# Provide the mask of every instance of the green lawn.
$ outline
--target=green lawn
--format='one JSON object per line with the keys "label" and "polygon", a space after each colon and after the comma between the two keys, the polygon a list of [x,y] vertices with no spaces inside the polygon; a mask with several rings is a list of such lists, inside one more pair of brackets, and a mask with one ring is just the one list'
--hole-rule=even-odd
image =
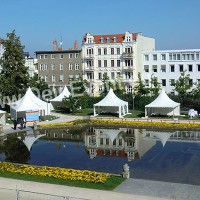
{"label": "green lawn", "polygon": [[[81,116],[88,116],[93,115],[93,109],[89,108],[85,109],[82,109],[77,111],[77,113],[73,114],[71,113],[67,113],[66,111],[58,110],[53,111],[56,112],[68,115]],[[145,116],[145,112],[144,111],[136,110],[129,110],[129,114],[123,117],[126,118],[140,118]],[[195,117],[191,119],[189,118],[188,117],[188,113],[187,111],[183,111],[182,110],[181,115],[186,115],[184,116],[179,116],[174,118],[178,118],[180,120],[200,120],[200,116]],[[107,117],[118,118],[118,114],[107,113],[103,113],[97,116],[100,117]],[[166,116],[156,116],[158,117],[153,116],[148,118],[153,119],[173,119],[173,117],[171,115],[170,117]]]}
{"label": "green lawn", "polygon": [[63,180],[54,178],[46,177],[34,176],[32,175],[18,174],[6,172],[0,172],[0,177],[2,177],[16,179],[30,181],[46,183],[61,185],[77,187],[86,188],[96,189],[103,190],[112,190],[115,188],[125,180],[125,179],[120,176],[111,176],[111,178],[109,178],[105,184],[95,183],[91,183],[79,181]]}

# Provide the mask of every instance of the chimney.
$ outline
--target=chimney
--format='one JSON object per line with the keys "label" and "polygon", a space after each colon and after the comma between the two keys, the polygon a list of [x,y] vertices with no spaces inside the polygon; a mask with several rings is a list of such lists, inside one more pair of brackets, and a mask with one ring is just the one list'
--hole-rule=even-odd
{"label": "chimney", "polygon": [[58,50],[57,41],[55,39],[53,42],[53,51],[57,51]]}
{"label": "chimney", "polygon": [[62,47],[61,47],[57,49],[59,50],[57,51],[62,51]]}
{"label": "chimney", "polygon": [[78,42],[79,41],[75,40],[74,45],[74,49],[77,50],[78,50]]}

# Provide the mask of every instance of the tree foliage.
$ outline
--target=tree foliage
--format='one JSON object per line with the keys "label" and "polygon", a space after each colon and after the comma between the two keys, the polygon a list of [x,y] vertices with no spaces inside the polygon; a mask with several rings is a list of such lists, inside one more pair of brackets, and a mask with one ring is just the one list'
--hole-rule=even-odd
{"label": "tree foliage", "polygon": [[152,93],[153,96],[157,96],[158,95],[160,90],[161,90],[161,85],[158,81],[158,78],[154,76],[154,77],[151,78],[151,83],[152,87],[150,89]]}
{"label": "tree foliage", "polygon": [[86,94],[86,88],[89,87],[89,83],[85,80],[84,80],[81,78],[77,80],[73,78],[73,79],[70,80],[71,92],[73,96],[80,96]]}
{"label": "tree foliage", "polygon": [[177,81],[175,82],[174,87],[175,87],[174,90],[175,91],[177,92],[181,101],[183,101],[183,100],[186,96],[189,90],[191,89],[192,85],[190,82],[190,76],[189,74],[185,75],[185,72],[182,72],[181,75]]}
{"label": "tree foliage", "polygon": [[[48,98],[47,96],[47,94],[48,96],[47,91],[50,90],[48,84],[35,73],[33,77],[30,77],[29,82],[29,86],[32,88],[39,90],[37,91],[35,90],[32,91],[34,92],[36,96],[40,95],[40,97],[44,96],[44,97]],[[39,91],[39,93],[38,95],[38,91]],[[47,99],[42,99],[45,100]],[[52,91],[51,93],[53,93]]]}
{"label": "tree foliage", "polygon": [[134,88],[134,93],[139,96],[143,96],[148,95],[150,91],[148,87],[147,89],[141,77],[141,73],[139,71],[138,76],[138,81],[135,83],[137,83],[135,87]]}
{"label": "tree foliage", "polygon": [[80,99],[78,97],[74,97],[71,95],[68,97],[64,97],[62,101],[66,107],[67,110],[68,108],[70,112],[75,113],[77,112],[81,105],[80,103]]}
{"label": "tree foliage", "polygon": [[22,95],[24,94],[27,88],[29,80],[28,68],[25,65],[25,59],[23,54],[24,46],[23,47],[20,41],[20,37],[16,36],[15,31],[12,32],[7,34],[7,40],[4,40],[3,43],[4,48],[4,52],[1,59],[0,60],[0,65],[2,69],[0,75],[0,91],[2,92],[2,96],[6,96],[10,97],[14,95],[17,97],[21,94]]}

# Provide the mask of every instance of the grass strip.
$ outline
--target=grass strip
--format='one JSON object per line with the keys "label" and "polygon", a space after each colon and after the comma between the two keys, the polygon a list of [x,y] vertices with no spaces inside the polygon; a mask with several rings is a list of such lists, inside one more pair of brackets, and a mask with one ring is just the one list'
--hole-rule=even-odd
{"label": "grass strip", "polygon": [[77,187],[94,189],[105,190],[112,190],[114,189],[124,181],[125,179],[120,176],[111,176],[104,184],[100,183],[92,183],[79,181],[65,180],[47,177],[36,176],[32,175],[20,174],[8,172],[2,172],[1,170],[0,175],[0,177],[16,179],[21,180],[38,182],[45,183],[60,185],[70,186]]}

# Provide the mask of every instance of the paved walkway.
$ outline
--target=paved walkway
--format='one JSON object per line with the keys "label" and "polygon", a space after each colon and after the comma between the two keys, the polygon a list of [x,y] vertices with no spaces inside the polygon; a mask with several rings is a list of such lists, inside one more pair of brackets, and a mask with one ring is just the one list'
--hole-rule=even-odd
{"label": "paved walkway", "polygon": [[[8,200],[15,199],[16,192],[12,194],[9,190],[1,190],[3,188],[16,189],[16,185],[19,190],[23,190],[35,192],[51,194],[56,195],[76,197],[88,199],[93,200],[122,200],[120,199],[129,200],[160,200],[164,199],[189,200],[199,200],[200,192],[200,186],[172,183],[145,180],[135,179],[128,179],[120,185],[113,191],[104,191],[91,189],[87,189],[65,186],[55,185],[42,183],[30,182],[20,180],[1,178],[0,179],[0,199],[4,200]],[[59,117],[58,119],[51,121],[38,122],[39,124],[48,123],[54,123],[70,121],[77,119],[81,119],[84,117],[62,115],[62,114],[55,113],[55,116]],[[5,125],[4,128],[4,134],[6,134],[32,129],[29,127],[22,130],[18,128],[17,130],[13,130],[13,125]],[[187,121],[184,120],[183,122],[191,123],[189,120]],[[155,120],[160,122],[160,119]],[[131,120],[130,118],[125,120]],[[200,123],[199,121],[194,123]],[[143,119],[137,119],[140,120],[145,120]]]}
{"label": "paved walkway", "polygon": [[[129,194],[118,192],[110,191],[106,191],[91,189],[86,189],[82,188],[57,185],[41,183],[32,182],[12,179],[0,178],[0,188],[6,188],[12,189],[16,190],[16,186],[18,190],[29,191],[40,193],[53,194],[51,195],[67,196],[92,200],[165,200],[165,198],[154,197],[141,195]],[[8,191],[2,190],[0,189],[0,199],[5,200],[17,199],[16,198],[16,194],[17,193]],[[31,199],[35,199],[33,194],[27,194],[27,196],[26,200]],[[40,195],[41,198],[37,198],[40,199],[47,199]]]}

